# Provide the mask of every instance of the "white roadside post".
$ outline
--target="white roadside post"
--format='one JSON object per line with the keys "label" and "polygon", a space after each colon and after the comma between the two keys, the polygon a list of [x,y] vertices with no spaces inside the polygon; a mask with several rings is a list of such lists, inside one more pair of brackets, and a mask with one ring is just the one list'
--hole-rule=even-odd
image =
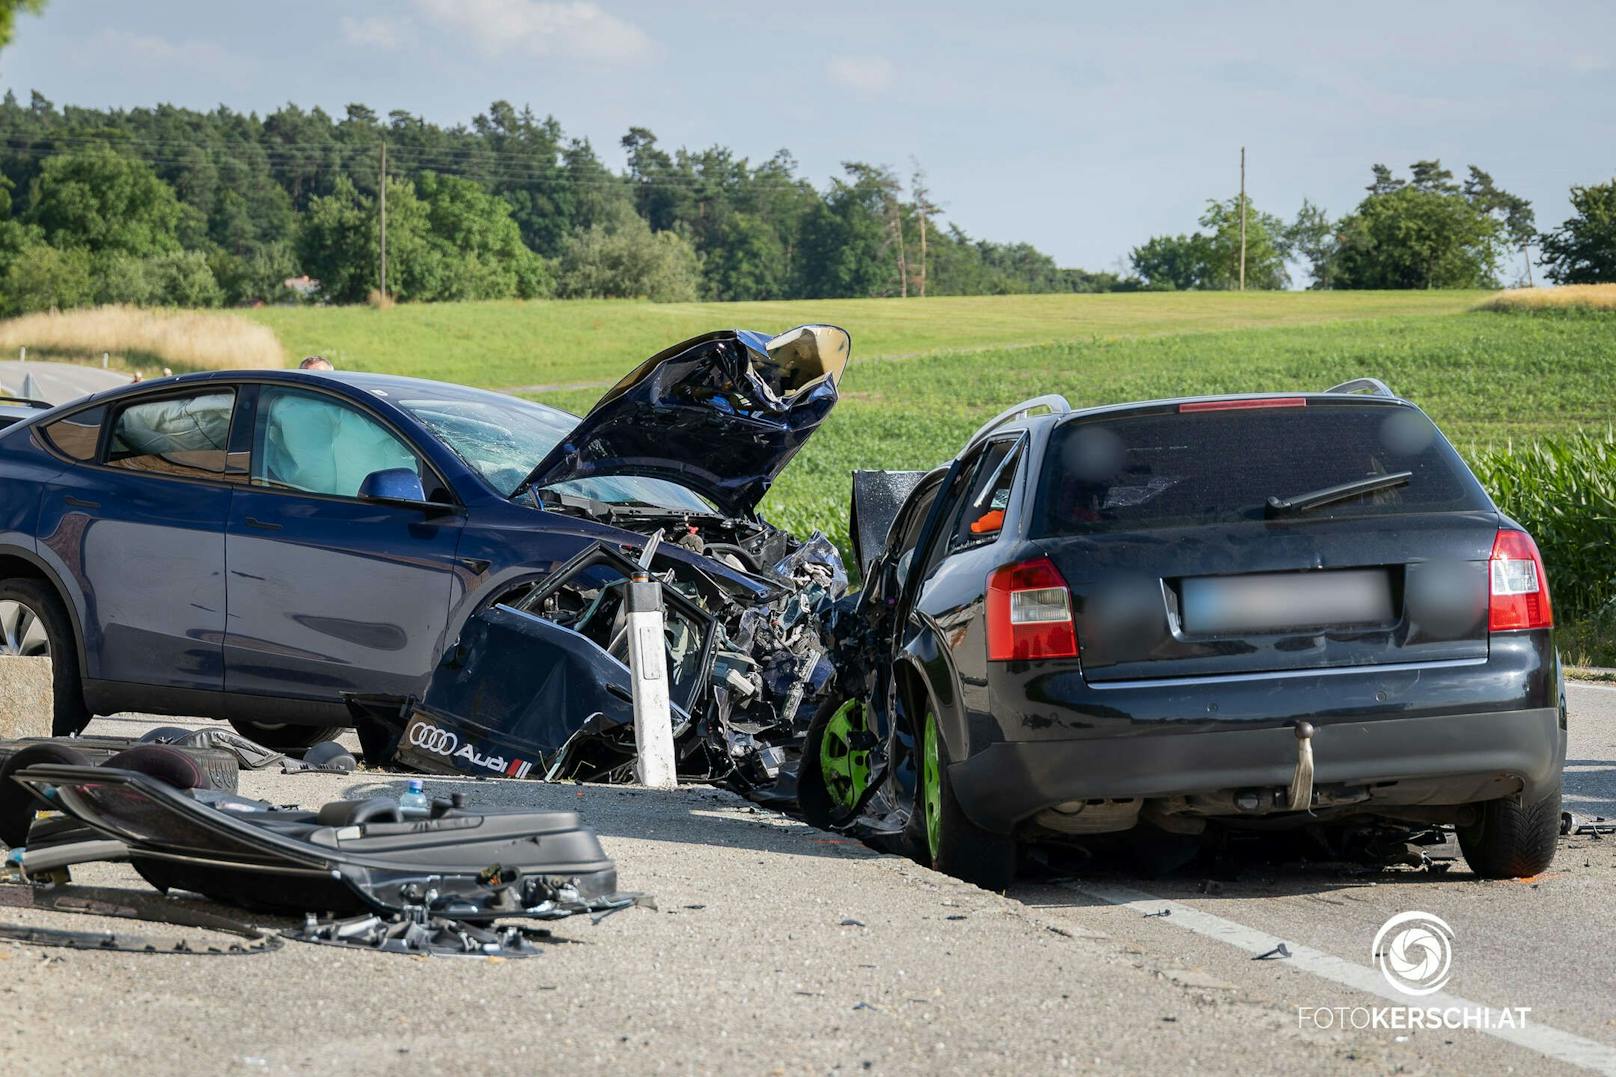
{"label": "white roadside post", "polygon": [[660,539],[660,532],[648,542],[638,570],[629,583],[627,597],[627,624],[636,744],[636,777],[641,784],[655,788],[674,788],[677,784],[667,672],[661,583],[650,576],[649,565]]}

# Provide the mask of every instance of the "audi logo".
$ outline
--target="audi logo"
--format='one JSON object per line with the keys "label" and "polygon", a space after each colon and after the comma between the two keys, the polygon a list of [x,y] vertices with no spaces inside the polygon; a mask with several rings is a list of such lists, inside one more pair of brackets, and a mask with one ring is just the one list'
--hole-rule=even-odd
{"label": "audi logo", "polygon": [[412,727],[409,733],[409,742],[412,746],[441,755],[451,755],[458,746],[458,739],[455,734],[431,724],[421,723]]}

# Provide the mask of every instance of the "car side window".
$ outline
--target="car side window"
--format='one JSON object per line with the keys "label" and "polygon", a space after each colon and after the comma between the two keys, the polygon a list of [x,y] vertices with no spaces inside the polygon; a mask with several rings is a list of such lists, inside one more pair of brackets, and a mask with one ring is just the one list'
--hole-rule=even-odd
{"label": "car side window", "polygon": [[376,471],[407,468],[422,474],[422,465],[415,452],[381,422],[349,404],[321,393],[267,386],[259,390],[250,474],[251,484],[338,497],[356,497],[366,477]]}
{"label": "car side window", "polygon": [[[923,571],[916,582],[922,582],[930,578],[946,554],[956,548],[952,539],[972,490],[980,480],[984,456],[991,452],[994,445],[985,450],[979,451],[974,458],[962,464],[952,483],[937,495],[942,501],[938,526],[931,538],[929,547],[924,551]],[[916,549],[917,557],[923,552]]]}
{"label": "car side window", "polygon": [[973,471],[964,496],[953,518],[949,548],[958,549],[995,538],[1002,528],[1019,456],[1019,441],[1000,441],[991,444],[982,452]]}
{"label": "car side window", "polygon": [[131,404],[118,412],[111,428],[104,462],[111,467],[186,477],[221,478],[226,470],[227,448],[235,398],[234,390],[209,389],[190,394],[169,396]]}
{"label": "car side window", "polygon": [[91,408],[85,409],[42,426],[41,432],[49,444],[65,456],[80,462],[90,462],[95,459],[102,427],[105,421],[107,409],[105,404]]}

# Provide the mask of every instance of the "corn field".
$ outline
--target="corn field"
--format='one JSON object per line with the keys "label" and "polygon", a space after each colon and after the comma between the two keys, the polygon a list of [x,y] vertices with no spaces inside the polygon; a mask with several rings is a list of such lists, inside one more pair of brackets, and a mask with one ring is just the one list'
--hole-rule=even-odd
{"label": "corn field", "polygon": [[1580,433],[1565,437],[1550,437],[1474,453],[1470,463],[1501,509],[1535,536],[1545,561],[1557,623],[1577,622],[1587,646],[1607,664],[1616,650],[1616,432],[1607,429],[1604,433]]}

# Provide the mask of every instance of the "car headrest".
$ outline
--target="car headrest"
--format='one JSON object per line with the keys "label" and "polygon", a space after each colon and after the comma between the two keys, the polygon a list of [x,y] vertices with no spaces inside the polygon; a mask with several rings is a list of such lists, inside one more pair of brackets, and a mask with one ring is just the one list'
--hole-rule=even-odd
{"label": "car headrest", "polygon": [[103,765],[110,768],[133,771],[156,779],[181,790],[212,788],[212,784],[205,770],[187,753],[169,745],[156,743],[135,745],[112,756]]}
{"label": "car headrest", "polygon": [[41,743],[25,747],[12,754],[0,768],[0,841],[11,847],[18,847],[26,844],[35,813],[41,807],[49,809],[51,805],[38,799],[28,788],[11,780],[12,774],[33,764],[48,763],[87,766],[90,761],[75,749],[56,743]]}
{"label": "car headrest", "polygon": [[334,741],[322,741],[305,750],[302,761],[307,764],[326,770],[341,773],[351,773],[357,764],[352,753],[344,746]]}

